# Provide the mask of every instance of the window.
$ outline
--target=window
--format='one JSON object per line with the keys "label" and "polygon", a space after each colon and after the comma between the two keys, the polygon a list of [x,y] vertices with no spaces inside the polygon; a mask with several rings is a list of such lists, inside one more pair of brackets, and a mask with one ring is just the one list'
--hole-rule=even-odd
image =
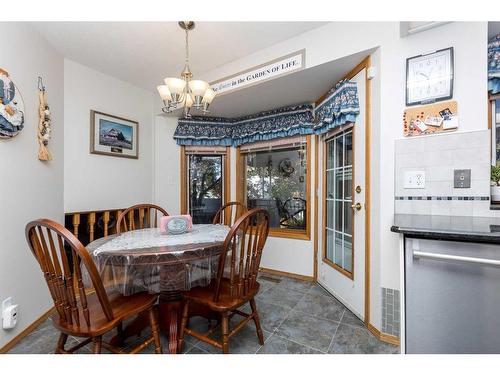
{"label": "window", "polygon": [[348,275],[352,275],[353,246],[353,211],[351,207],[353,200],[353,186],[352,182],[353,168],[353,134],[351,129],[326,139],[325,162],[326,166],[324,175],[326,192],[324,204],[326,208],[325,232],[326,242],[324,259],[335,268]]}
{"label": "window", "polygon": [[181,199],[182,204],[181,211],[191,215],[195,224],[211,223],[215,215],[219,209],[227,200],[229,177],[227,155],[226,148],[183,147],[181,156],[182,158]]}
{"label": "window", "polygon": [[239,183],[237,189],[240,195],[239,200],[243,201],[249,209],[256,208],[265,208],[270,216],[270,235],[289,237],[292,232],[294,238],[309,238],[309,210],[308,206],[309,190],[309,137],[296,137],[270,142],[263,142],[239,148],[240,156],[239,170],[240,174]]}

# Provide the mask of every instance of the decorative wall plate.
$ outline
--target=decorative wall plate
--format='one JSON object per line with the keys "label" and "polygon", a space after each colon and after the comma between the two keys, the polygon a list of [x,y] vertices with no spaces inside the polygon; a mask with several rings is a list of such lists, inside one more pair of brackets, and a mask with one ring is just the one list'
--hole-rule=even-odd
{"label": "decorative wall plate", "polygon": [[11,79],[6,71],[0,68],[0,138],[9,139],[15,137],[24,127],[24,122],[25,118],[24,113],[24,103],[21,95],[18,89]]}

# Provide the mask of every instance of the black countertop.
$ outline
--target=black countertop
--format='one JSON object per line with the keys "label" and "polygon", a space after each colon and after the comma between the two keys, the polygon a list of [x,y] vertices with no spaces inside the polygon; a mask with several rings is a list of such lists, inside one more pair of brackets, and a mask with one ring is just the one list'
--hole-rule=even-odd
{"label": "black countertop", "polygon": [[396,214],[394,217],[394,224],[391,228],[391,231],[404,234],[410,237],[471,242],[483,242],[500,244],[500,218],[490,217],[441,216],[437,215],[410,215]]}

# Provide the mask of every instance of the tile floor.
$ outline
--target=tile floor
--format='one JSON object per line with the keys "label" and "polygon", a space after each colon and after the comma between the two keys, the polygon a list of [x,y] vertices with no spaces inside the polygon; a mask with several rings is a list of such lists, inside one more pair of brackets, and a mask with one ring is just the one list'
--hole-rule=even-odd
{"label": "tile floor", "polygon": [[[258,341],[253,323],[249,323],[230,340],[230,352],[242,354],[292,354],[379,353],[384,354],[399,353],[399,348],[381,342],[368,331],[360,320],[320,286],[315,284],[278,276],[261,274],[260,278],[261,290],[256,299],[266,342],[262,347]],[[48,319],[12,349],[9,353],[52,353],[57,342],[58,334]],[[220,353],[218,349],[188,336],[183,353],[194,354]],[[193,329],[203,331],[208,330],[208,321],[201,318],[192,318],[190,324]],[[90,347],[83,347],[77,353],[90,353]],[[230,324],[236,324],[241,317],[235,315]],[[76,338],[68,338],[68,345],[76,344]],[[143,353],[153,353],[153,347],[144,348]],[[162,344],[166,353],[166,338],[162,336]],[[131,347],[136,343],[129,339],[126,346]]]}

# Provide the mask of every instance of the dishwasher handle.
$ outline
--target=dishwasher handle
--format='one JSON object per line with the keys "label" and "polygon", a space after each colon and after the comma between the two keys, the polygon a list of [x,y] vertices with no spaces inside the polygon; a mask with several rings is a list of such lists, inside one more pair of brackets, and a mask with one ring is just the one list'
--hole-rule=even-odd
{"label": "dishwasher handle", "polygon": [[500,260],[470,257],[461,256],[444,254],[436,253],[432,253],[415,250],[413,250],[413,258],[422,258],[440,260],[446,260],[462,262],[467,263],[471,263],[487,265],[495,266],[500,267]]}

